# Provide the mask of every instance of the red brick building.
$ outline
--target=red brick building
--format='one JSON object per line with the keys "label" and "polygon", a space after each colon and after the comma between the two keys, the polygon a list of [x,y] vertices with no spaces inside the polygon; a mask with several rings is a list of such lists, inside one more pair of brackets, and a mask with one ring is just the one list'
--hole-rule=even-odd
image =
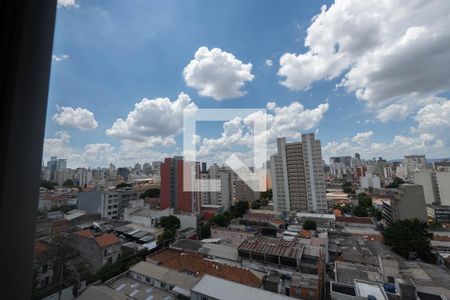
{"label": "red brick building", "polygon": [[177,211],[192,213],[193,212],[199,212],[200,208],[199,197],[199,192],[185,191],[183,183],[184,180],[190,180],[190,178],[184,178],[184,168],[192,165],[190,164],[195,164],[194,173],[199,174],[200,167],[199,163],[187,162],[183,161],[182,157],[175,157],[173,158],[166,158],[161,166],[160,204],[161,209],[173,208]]}

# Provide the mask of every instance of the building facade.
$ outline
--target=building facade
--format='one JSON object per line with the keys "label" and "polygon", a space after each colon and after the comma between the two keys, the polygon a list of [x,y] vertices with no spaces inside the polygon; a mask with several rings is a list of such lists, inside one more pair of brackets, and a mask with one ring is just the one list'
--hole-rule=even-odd
{"label": "building facade", "polygon": [[[186,191],[184,189],[184,180],[200,179],[200,167],[199,163],[191,162],[185,162],[182,157],[176,157],[172,158],[166,158],[161,166],[160,205],[161,209],[172,208],[178,211],[190,213],[196,213],[200,211],[200,200],[201,196],[200,192]],[[192,168],[195,178],[184,178],[184,168]]]}
{"label": "building facade", "polygon": [[404,165],[406,169],[406,173],[407,177],[410,181],[414,179],[414,173],[417,172],[421,171],[426,169],[426,160],[425,155],[406,155],[408,156],[404,156]]}
{"label": "building facade", "polygon": [[90,191],[80,192],[78,195],[78,208],[90,212],[95,212],[100,213],[102,218],[115,219],[122,218],[124,213],[125,208],[128,206],[129,201],[138,200],[141,193],[131,188],[123,188],[109,191]]}
{"label": "building facade", "polygon": [[277,154],[272,156],[270,161],[274,204],[274,209],[278,211],[292,211],[323,212],[327,212],[326,190],[325,186],[323,162],[320,141],[315,139],[314,134],[302,134],[302,142],[286,143],[285,137],[277,139],[277,146],[278,150]]}
{"label": "building facade", "polygon": [[383,202],[383,217],[387,224],[389,224],[398,220],[409,219],[418,219],[422,221],[427,221],[427,211],[423,189],[422,185],[412,184],[401,184],[398,189],[395,193],[394,197],[388,202],[387,201]]}

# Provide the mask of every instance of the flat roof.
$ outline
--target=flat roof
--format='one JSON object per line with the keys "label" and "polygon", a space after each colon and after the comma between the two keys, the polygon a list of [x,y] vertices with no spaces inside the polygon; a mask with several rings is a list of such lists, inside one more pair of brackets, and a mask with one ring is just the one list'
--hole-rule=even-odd
{"label": "flat roof", "polygon": [[299,218],[320,218],[332,220],[335,220],[335,215],[333,214],[324,214],[310,213],[300,212],[295,215]]}
{"label": "flat roof", "polygon": [[233,261],[237,261],[239,260],[238,251],[236,247],[227,246],[223,245],[210,243],[203,244],[203,247],[199,249],[199,253],[200,252],[207,255],[225,259]]}
{"label": "flat roof", "polygon": [[[120,278],[110,285],[114,292],[122,294],[126,298],[119,298],[122,299],[127,299],[146,300],[150,299],[157,300],[176,300],[176,295],[163,289],[158,288],[137,280],[129,277],[124,277]],[[93,298],[91,300],[106,299],[100,296],[101,297]]]}
{"label": "flat roof", "polygon": [[259,253],[296,259],[301,258],[303,250],[303,245],[297,241],[288,241],[281,239],[277,238],[259,237],[253,237],[245,240],[239,245],[238,250],[248,251],[250,252]]}
{"label": "flat roof", "polygon": [[89,286],[86,290],[82,292],[82,294],[77,297],[77,299],[84,300],[95,300],[99,299],[114,300],[127,300],[128,298],[127,296],[119,292],[118,292],[111,288],[106,286]]}
{"label": "flat roof", "polygon": [[303,273],[294,273],[291,278],[290,283],[291,286],[296,287],[301,287],[317,289],[319,285],[319,277],[318,275]]}
{"label": "flat roof", "polygon": [[384,291],[383,287],[379,284],[361,281],[355,280],[355,287],[357,294],[358,295],[367,299],[369,295],[376,297],[377,300],[388,299],[386,294]]}
{"label": "flat roof", "polygon": [[200,241],[195,240],[183,239],[178,239],[170,245],[170,249],[171,248],[182,250],[186,250],[196,252],[198,252],[203,245]]}
{"label": "flat roof", "polygon": [[335,271],[336,273],[336,281],[340,283],[348,284],[353,285],[355,280],[359,280],[375,282],[383,282],[384,278],[377,267],[367,265],[358,263],[353,263],[340,261],[336,261],[335,265],[336,265]]}
{"label": "flat roof", "polygon": [[197,285],[191,291],[205,296],[217,299],[226,300],[289,300],[296,299],[290,297],[260,289],[244,285],[208,275],[204,275]]}
{"label": "flat roof", "polygon": [[166,283],[177,286],[185,290],[189,291],[192,287],[196,285],[199,279],[193,276],[183,273],[178,272],[168,268],[151,263],[142,261],[130,268],[130,271],[141,274],[148,277],[153,278]]}

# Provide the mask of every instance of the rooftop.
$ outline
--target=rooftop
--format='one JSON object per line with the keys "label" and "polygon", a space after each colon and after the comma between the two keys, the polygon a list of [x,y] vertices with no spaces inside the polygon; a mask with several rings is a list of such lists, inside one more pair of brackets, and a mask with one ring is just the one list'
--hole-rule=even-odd
{"label": "rooftop", "polygon": [[183,239],[179,239],[170,245],[171,249],[172,248],[180,250],[185,250],[193,252],[198,252],[199,250],[203,245],[202,243],[196,240]]}
{"label": "rooftop", "polygon": [[107,247],[116,244],[120,244],[120,240],[112,233],[103,233],[99,235],[94,235],[91,230],[87,229],[84,230],[75,232],[74,234],[87,238],[91,238],[95,240],[100,247]]}
{"label": "rooftop", "polygon": [[359,280],[375,282],[383,282],[383,277],[378,268],[373,266],[366,265],[357,263],[353,263],[340,261],[336,261],[335,264],[336,280],[337,282],[346,284],[353,285],[355,281],[355,279]]}
{"label": "rooftop", "polygon": [[[156,300],[175,300],[176,296],[173,294],[162,289],[154,287],[142,282],[129,277],[125,277],[117,280],[110,285],[113,292],[118,293],[126,297],[124,298],[119,298],[116,300],[123,299],[128,299],[145,300],[149,299]],[[106,299],[100,296],[95,298],[89,298],[88,300]]]}
{"label": "rooftop", "polygon": [[130,299],[125,295],[123,294],[118,292],[111,288],[106,286],[97,286],[91,285],[76,299],[83,300],[95,300],[99,299],[112,300],[125,300]]}
{"label": "rooftop", "polygon": [[311,274],[303,273],[294,273],[291,278],[290,283],[291,286],[296,287],[301,287],[308,288],[317,289],[319,284],[319,277],[320,276]]}
{"label": "rooftop", "polygon": [[287,241],[282,239],[263,237],[255,237],[253,238],[249,238],[245,240],[239,245],[238,249],[245,251],[263,253],[270,255],[279,256],[297,259],[301,258],[303,249],[303,245],[296,241]]}
{"label": "rooftop", "polygon": [[190,295],[189,291],[198,283],[199,279],[193,276],[183,273],[178,272],[162,266],[156,265],[152,263],[142,261],[130,268],[130,271],[158,280],[162,282],[170,284],[178,287],[186,292],[182,293],[189,297]]}
{"label": "rooftop", "polygon": [[39,257],[44,254],[44,253],[48,251],[48,245],[40,241],[36,241],[35,243],[34,254],[35,258]]}
{"label": "rooftop", "polygon": [[296,214],[297,218],[317,218],[322,219],[335,220],[335,215],[333,214],[326,214],[310,213],[300,212]]}
{"label": "rooftop", "polygon": [[437,287],[441,287],[450,290],[450,273],[438,266],[421,262],[413,261],[400,261],[400,273],[403,278],[412,280],[416,286]]}
{"label": "rooftop", "polygon": [[198,293],[215,299],[228,300],[288,300],[293,298],[279,294],[274,293],[261,289],[250,287],[230,281],[207,275],[206,274],[192,290],[192,292]]}
{"label": "rooftop", "polygon": [[374,283],[355,280],[355,289],[357,294],[361,297],[363,297],[369,299],[368,296],[374,296],[376,300],[388,299],[383,287],[379,284]]}
{"label": "rooftop", "polygon": [[202,254],[187,253],[170,249],[164,249],[149,256],[148,259],[158,262],[162,266],[182,272],[190,273],[197,277],[200,277],[206,274],[218,277],[236,282],[255,287],[259,287],[262,283],[262,274],[242,267],[226,265],[210,260],[204,259]]}
{"label": "rooftop", "polygon": [[365,224],[374,224],[372,218],[368,217],[347,217],[343,216],[341,217],[336,217],[336,222],[348,223]]}
{"label": "rooftop", "polygon": [[237,248],[229,246],[217,244],[209,243],[205,243],[198,251],[206,255],[229,260],[234,261],[238,261],[239,259]]}

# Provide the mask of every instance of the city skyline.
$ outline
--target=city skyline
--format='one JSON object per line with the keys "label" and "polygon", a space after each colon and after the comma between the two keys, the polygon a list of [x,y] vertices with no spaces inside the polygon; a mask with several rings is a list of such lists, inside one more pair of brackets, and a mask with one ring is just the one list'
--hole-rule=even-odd
{"label": "city skyline", "polygon": [[[114,162],[128,166],[137,161],[151,161],[182,154],[182,111],[203,108],[259,108],[267,110],[269,143],[267,157],[275,152],[277,137],[285,136],[288,141],[296,140],[303,133],[314,132],[322,142],[324,158],[359,153],[364,156],[397,159],[409,154],[424,154],[429,158],[446,158],[450,152],[446,131],[449,127],[450,111],[448,71],[441,68],[449,63],[450,54],[444,46],[450,39],[441,26],[449,9],[448,4],[438,1],[426,8],[435,18],[423,18],[424,12],[412,4],[400,6],[400,1],[387,4],[366,2],[349,5],[342,1],[301,2],[287,1],[277,5],[266,2],[231,2],[210,4],[200,1],[185,3],[166,2],[162,3],[138,1],[128,7],[116,1],[95,3],[82,1],[60,1],[57,19],[43,161],[54,155],[68,158],[72,166],[99,166]],[[227,152],[245,152],[249,143],[247,137],[249,119],[199,125],[198,147],[205,161],[220,161]],[[403,58],[400,66],[391,66],[386,63],[398,56]],[[363,12],[367,13],[366,27],[357,30]],[[402,18],[396,20],[390,12],[397,8],[402,11]],[[362,45],[356,41],[369,32],[371,37]],[[350,15],[346,24],[338,25],[343,14]],[[388,25],[386,32],[377,28],[380,21]],[[174,26],[173,21],[183,18],[183,26]],[[404,53],[407,47],[421,50]],[[330,31],[329,37],[322,37],[322,31]],[[424,58],[423,53],[436,53]],[[216,68],[222,68],[223,72],[215,73]],[[401,74],[416,74],[405,77]]]}

